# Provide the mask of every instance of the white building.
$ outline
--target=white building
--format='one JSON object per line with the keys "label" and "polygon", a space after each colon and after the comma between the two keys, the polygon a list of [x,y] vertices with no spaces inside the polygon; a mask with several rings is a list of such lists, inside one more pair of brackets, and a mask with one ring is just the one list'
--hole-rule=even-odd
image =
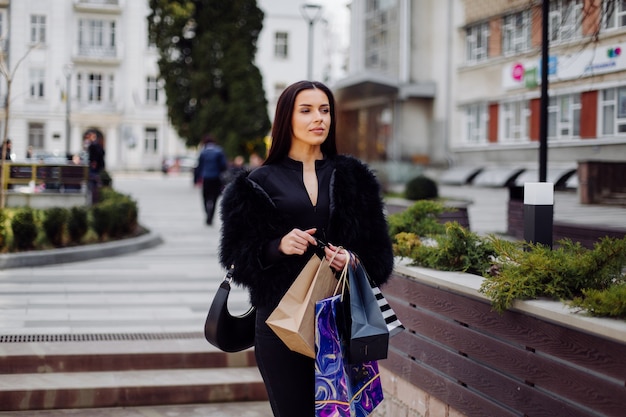
{"label": "white building", "polygon": [[[83,147],[83,135],[89,129],[98,129],[105,142],[107,170],[159,169],[164,157],[191,153],[169,123],[163,90],[158,83],[158,50],[149,44],[146,18],[150,11],[147,0],[0,0],[0,34],[7,44],[5,61],[11,73],[8,137],[12,140],[14,160],[24,160],[29,145],[38,154],[53,154],[61,156],[79,153]],[[264,27],[259,37],[256,63],[263,75],[263,84],[268,102],[268,114],[272,118],[278,96],[289,83],[307,78],[309,26],[301,11],[302,2],[290,0],[259,0],[258,5],[265,13]],[[322,9],[313,27],[313,42],[312,79],[330,82],[337,69],[332,67],[332,59],[338,55],[337,44],[330,33],[326,10]],[[7,93],[6,78],[0,81],[0,95],[4,98]],[[4,125],[6,106],[0,109],[0,125]],[[69,106],[66,100],[69,85]],[[69,115],[69,135],[66,127]]]}
{"label": "white building", "polygon": [[[23,160],[30,145],[36,153],[75,154],[83,150],[83,133],[89,129],[97,129],[103,135],[108,169],[158,169],[164,156],[185,153],[185,147],[169,123],[166,110],[164,93],[158,84],[157,50],[148,45],[146,16],[149,12],[148,1],[112,0],[0,0],[0,29],[7,46],[5,61],[11,72],[10,115],[7,136],[12,140],[15,160]],[[1,95],[6,98],[7,82],[1,82]],[[4,125],[6,106],[0,109],[0,115]],[[66,127],[66,119],[69,114],[69,136]],[[69,85],[69,107],[65,99]]]}
{"label": "white building", "polygon": [[[268,102],[268,114],[272,120],[278,98],[284,89],[292,83],[308,78],[309,62],[309,24],[303,13],[302,7],[309,3],[304,1],[284,0],[258,0],[258,5],[265,13],[263,28],[259,37],[256,63],[263,76],[263,84]],[[311,79],[328,83],[338,74],[338,62],[336,56],[341,53],[336,33],[331,30],[328,13],[323,6],[319,10],[309,9],[309,18],[314,19],[313,28],[311,74]]]}

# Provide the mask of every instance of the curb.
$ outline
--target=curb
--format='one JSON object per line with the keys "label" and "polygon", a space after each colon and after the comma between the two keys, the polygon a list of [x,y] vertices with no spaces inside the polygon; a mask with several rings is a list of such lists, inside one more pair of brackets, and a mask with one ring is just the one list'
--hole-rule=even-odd
{"label": "curb", "polygon": [[154,247],[159,245],[164,242],[161,236],[154,233],[151,232],[137,237],[102,243],[91,244],[78,247],[64,248],[19,253],[5,254],[0,254],[0,270],[7,269],[48,265],[83,261],[100,258],[116,256]]}

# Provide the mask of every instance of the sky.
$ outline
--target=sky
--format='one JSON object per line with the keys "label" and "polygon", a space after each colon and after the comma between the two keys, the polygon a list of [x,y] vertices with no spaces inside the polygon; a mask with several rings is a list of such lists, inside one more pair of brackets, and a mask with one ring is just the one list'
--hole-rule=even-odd
{"label": "sky", "polygon": [[322,5],[324,18],[328,21],[330,31],[333,33],[332,38],[337,40],[337,44],[335,50],[331,54],[332,68],[330,76],[332,80],[336,80],[342,78],[346,75],[344,66],[345,62],[345,56],[341,53],[347,50],[349,43],[349,23],[350,17],[348,8],[346,6],[352,0],[312,0],[311,3]]}
{"label": "sky", "polygon": [[349,11],[346,5],[350,3],[350,0],[316,0],[310,2],[312,3],[319,4],[323,6],[325,16],[331,26],[332,30],[336,32],[340,37],[342,46],[346,46],[349,40]]}

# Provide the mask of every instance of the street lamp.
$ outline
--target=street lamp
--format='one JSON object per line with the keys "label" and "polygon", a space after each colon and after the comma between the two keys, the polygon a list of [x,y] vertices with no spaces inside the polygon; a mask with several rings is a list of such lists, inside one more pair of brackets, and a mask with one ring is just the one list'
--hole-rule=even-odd
{"label": "street lamp", "polygon": [[308,36],[308,60],[307,79],[312,80],[313,46],[313,34],[314,24],[319,20],[321,16],[322,6],[317,4],[307,4],[309,3],[301,5],[301,13],[302,15],[309,25]]}
{"label": "street lamp", "polygon": [[70,83],[73,70],[73,66],[70,62],[63,67],[63,71],[66,78],[66,89],[65,93],[66,107],[66,129],[65,133],[66,139],[66,158],[69,158],[70,154],[70,146],[71,128],[70,124],[71,104]]}

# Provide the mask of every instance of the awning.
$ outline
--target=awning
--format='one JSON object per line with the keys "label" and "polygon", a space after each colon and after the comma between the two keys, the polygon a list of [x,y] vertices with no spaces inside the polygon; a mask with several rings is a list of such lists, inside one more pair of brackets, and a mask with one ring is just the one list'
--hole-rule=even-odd
{"label": "awning", "polygon": [[475,177],[472,183],[477,186],[498,187],[505,187],[511,184],[516,178],[519,175],[524,171],[524,168],[516,167],[486,167]]}
{"label": "awning", "polygon": [[462,185],[470,183],[474,178],[477,174],[481,172],[483,168],[474,166],[461,166],[457,167],[454,167],[447,170],[439,177],[439,182],[443,184],[456,185]]}
{"label": "awning", "polygon": [[[554,184],[555,188],[559,188],[565,186],[566,180],[570,178],[576,171],[576,167],[570,167],[566,168],[548,168],[546,174],[546,181]],[[517,177],[514,182],[515,186],[523,187],[526,182],[539,182],[539,173],[538,169],[527,169]]]}
{"label": "awning", "polygon": [[431,81],[406,84],[401,84],[396,80],[386,75],[369,71],[351,75],[338,81],[331,87],[341,99],[346,100],[358,98],[363,98],[388,95],[394,95],[401,99],[414,98],[434,98],[436,93],[436,84]]}
{"label": "awning", "polygon": [[371,72],[364,72],[351,75],[336,82],[332,87],[334,91],[344,99],[355,98],[359,98],[384,95],[396,95],[398,92],[398,85],[396,81],[384,75]]}

